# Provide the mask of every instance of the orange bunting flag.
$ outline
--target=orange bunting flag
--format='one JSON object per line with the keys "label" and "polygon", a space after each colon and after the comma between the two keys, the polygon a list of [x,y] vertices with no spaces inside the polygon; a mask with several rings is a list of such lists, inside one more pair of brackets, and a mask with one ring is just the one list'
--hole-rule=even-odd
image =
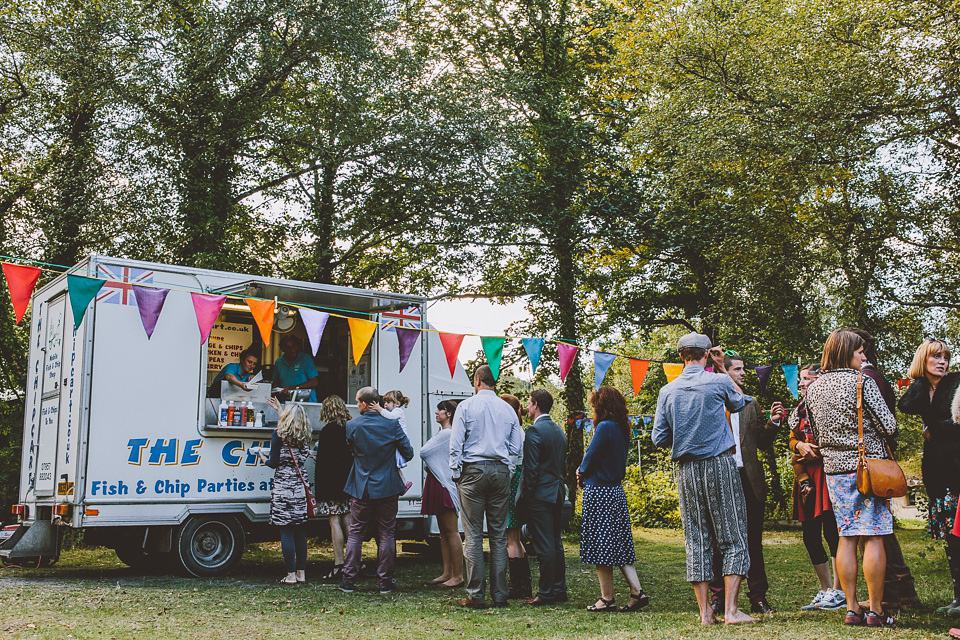
{"label": "orange bunting flag", "polygon": [[632,380],[632,384],[634,395],[638,394],[647,373],[650,361],[646,360],[630,359],[630,364]]}
{"label": "orange bunting flag", "polygon": [[17,325],[21,322],[41,272],[41,268],[6,263],[2,263],[3,272],[7,282],[10,295],[15,314]]}
{"label": "orange bunting flag", "polygon": [[459,352],[464,336],[463,334],[458,334],[439,332],[439,337],[442,344],[450,372],[451,378],[455,375],[456,365]]}
{"label": "orange bunting flag", "polygon": [[355,365],[358,365],[378,326],[378,322],[355,318],[348,318],[348,323],[351,336],[351,341]]}
{"label": "orange bunting flag", "polygon": [[256,322],[265,346],[269,346],[270,344],[273,327],[275,310],[276,304],[275,300],[266,300],[251,298],[243,298],[250,309]]}
{"label": "orange bunting flag", "polygon": [[672,382],[674,380],[682,373],[684,366],[682,363],[663,363],[664,372],[668,383]]}

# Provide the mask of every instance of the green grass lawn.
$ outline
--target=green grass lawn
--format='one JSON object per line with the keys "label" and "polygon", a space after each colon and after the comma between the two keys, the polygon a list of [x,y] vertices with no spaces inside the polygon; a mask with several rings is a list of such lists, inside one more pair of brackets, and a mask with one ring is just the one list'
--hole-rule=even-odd
{"label": "green grass lawn", "polygon": [[[343,594],[333,585],[314,582],[290,588],[276,584],[283,571],[277,544],[250,545],[238,570],[228,577],[212,579],[138,575],[120,563],[110,549],[68,550],[54,567],[30,570],[6,567],[0,573],[0,635],[30,638],[190,638],[289,637],[298,633],[327,638],[691,638],[791,638],[912,637],[945,637],[951,622],[932,613],[934,608],[952,599],[943,550],[916,527],[897,532],[926,606],[920,610],[899,612],[897,630],[881,630],[843,627],[843,612],[799,612],[818,589],[798,531],[770,530],[765,533],[765,556],[771,587],[768,599],[780,611],[759,624],[735,628],[700,628],[692,591],[684,581],[684,552],[680,531],[641,528],[635,532],[640,580],[653,601],[646,612],[638,614],[594,614],[583,610],[599,596],[594,568],[579,564],[577,543],[567,543],[570,603],[536,610],[513,604],[507,609],[476,611],[460,609],[455,602],[463,593],[420,586],[439,573],[439,559],[416,553],[400,552],[396,575],[402,592],[387,596],[378,595],[373,580],[360,581],[358,594]],[[329,543],[311,543],[308,581],[331,562]],[[618,573],[616,585],[618,600],[626,602],[626,587]]]}

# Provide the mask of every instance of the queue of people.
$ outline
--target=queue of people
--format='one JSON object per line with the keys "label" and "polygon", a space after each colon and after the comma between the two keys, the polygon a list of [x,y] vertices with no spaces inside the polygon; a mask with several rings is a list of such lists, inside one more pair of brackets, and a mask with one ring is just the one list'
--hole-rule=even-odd
{"label": "queue of people", "polygon": [[[857,474],[861,459],[891,459],[897,433],[892,389],[876,367],[876,341],[863,330],[836,330],[827,338],[820,363],[800,370],[800,404],[789,413],[776,401],[767,418],[743,388],[744,358],[715,346],[706,335],[690,333],[676,345],[684,366],[681,375],[660,390],[652,434],[654,445],[670,449],[674,463],[686,553],[686,575],[694,590],[702,624],[757,622],[738,607],[741,582],[746,578],[752,614],[771,614],[761,541],[766,485],[757,457],[787,423],[794,476],[794,518],[801,523],[804,544],[820,587],[805,610],[846,610],[845,625],[894,626],[891,609],[921,604],[895,534],[889,500],[859,492]],[[485,364],[473,376],[475,395],[460,403],[444,399],[435,408],[439,431],[419,451],[426,469],[421,513],[437,517],[444,571],[425,586],[466,590],[459,604],[467,608],[503,607],[513,598],[533,607],[568,601],[561,527],[567,444],[565,433],[548,417],[554,400],[546,390],[533,390],[525,411],[533,422],[524,434],[520,399],[496,395],[493,374]],[[326,578],[340,578],[340,590],[352,592],[368,527],[376,526],[380,593],[393,593],[397,499],[408,489],[400,469],[413,456],[411,445],[395,409],[406,399],[395,391],[385,407],[376,389],[367,387],[356,394],[361,416],[350,421],[340,398],[326,399],[324,421],[333,425],[323,449],[348,463],[324,470],[323,484],[344,487],[322,495],[323,515],[345,517],[344,496],[349,496],[351,518],[339,522],[339,529],[350,528],[343,552],[334,539],[335,568]],[[630,436],[625,397],[613,387],[600,387],[590,398],[596,428],[576,475],[583,492],[580,544],[580,562],[595,565],[601,596],[585,608],[592,612],[637,612],[651,602],[637,576],[635,547],[623,485]],[[897,405],[902,412],[921,415],[924,425],[923,480],[930,498],[928,516],[932,538],[945,541],[955,599],[937,612],[960,617],[960,521],[957,517],[960,469],[960,373],[948,373],[950,350],[942,340],[927,339],[917,350],[908,376],[914,380]],[[303,580],[299,528],[306,517],[293,504],[301,495],[291,481],[304,453],[295,412],[283,409],[268,463],[278,469],[270,520],[282,528],[287,585]],[[523,522],[540,565],[535,595],[519,530]],[[624,605],[616,605],[613,567],[618,567],[630,590]],[[867,600],[857,599],[861,555]],[[489,562],[485,562],[482,545],[484,525],[490,541]]]}

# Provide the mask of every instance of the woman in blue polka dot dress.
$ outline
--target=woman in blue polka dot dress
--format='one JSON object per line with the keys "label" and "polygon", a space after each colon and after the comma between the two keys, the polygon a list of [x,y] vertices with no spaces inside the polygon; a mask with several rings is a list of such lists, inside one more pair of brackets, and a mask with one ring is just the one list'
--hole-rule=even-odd
{"label": "woman in blue polka dot dress", "polygon": [[[626,499],[622,484],[625,475],[629,429],[625,397],[614,387],[601,387],[589,398],[594,411],[595,432],[577,474],[578,482],[583,489],[580,558],[583,563],[596,565],[601,591],[600,600],[586,608],[593,612],[637,611],[649,604],[649,598],[642,589],[635,569],[636,555]],[[615,603],[613,583],[613,566],[619,567],[630,588],[630,597],[627,604],[618,609]]]}

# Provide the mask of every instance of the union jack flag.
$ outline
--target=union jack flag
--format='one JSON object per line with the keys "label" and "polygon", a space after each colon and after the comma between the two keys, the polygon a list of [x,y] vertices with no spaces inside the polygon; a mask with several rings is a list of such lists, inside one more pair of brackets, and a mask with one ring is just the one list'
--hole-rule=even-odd
{"label": "union jack flag", "polygon": [[411,329],[418,329],[422,328],[422,319],[420,307],[410,307],[406,309],[395,311],[385,312],[381,314],[381,326],[383,330],[388,331],[395,330],[396,327]]}
{"label": "union jack flag", "polygon": [[106,280],[101,292],[96,296],[96,301],[111,304],[119,304],[136,306],[136,298],[132,290],[132,285],[144,285],[153,283],[154,272],[140,269],[101,264],[97,266],[97,276]]}

